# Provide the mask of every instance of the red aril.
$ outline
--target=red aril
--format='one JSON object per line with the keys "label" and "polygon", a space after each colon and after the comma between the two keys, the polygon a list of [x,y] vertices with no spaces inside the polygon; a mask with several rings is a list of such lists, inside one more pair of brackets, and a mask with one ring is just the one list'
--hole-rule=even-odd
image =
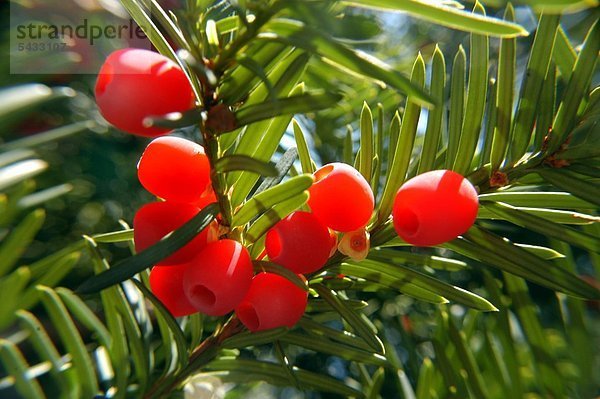
{"label": "red aril", "polygon": [[477,191],[470,182],[461,175],[449,170],[437,170],[424,173],[409,180],[402,185],[396,195],[392,213],[395,230],[402,239],[411,244],[419,246],[434,246],[452,240],[467,231],[475,221],[478,209],[478,198]]}
{"label": "red aril", "polygon": [[200,251],[194,259],[187,263],[187,269],[184,275],[184,292],[190,302],[202,313],[213,316],[220,316],[230,312],[239,304],[248,290],[252,281],[253,271],[250,255],[244,246],[235,240],[223,239],[209,244]]}
{"label": "red aril", "polygon": [[[158,242],[161,238],[182,226],[199,212],[200,208],[191,205],[183,204],[176,204],[168,202],[153,202],[145,205],[138,210],[134,218],[133,224],[134,230],[134,240],[136,251],[140,252]],[[167,265],[184,263],[192,259],[209,241],[209,226],[198,234],[195,238],[180,249],[159,263],[162,265]]]}
{"label": "red aril", "polygon": [[343,163],[332,163],[323,166],[315,172],[315,181],[309,189],[310,196],[308,204],[315,215],[324,224],[334,230],[341,232],[352,231],[364,227],[368,223],[374,209],[374,195],[368,183],[360,173],[351,166]]}
{"label": "red aril", "polygon": [[308,293],[285,278],[279,275],[271,273],[259,273],[252,279],[252,283],[245,297],[236,308],[236,314],[242,323],[252,332],[281,327],[293,327],[303,315],[306,309]]}
{"label": "red aril", "polygon": [[106,120],[121,130],[134,134],[151,137],[167,133],[170,129],[155,127],[146,127],[143,123],[144,118],[152,116],[160,116],[174,112],[183,112],[194,107],[194,94],[191,86],[185,74],[177,64],[168,58],[158,53],[143,49],[127,48],[113,52],[108,56],[100,70],[95,88],[96,101],[100,111]]}
{"label": "red aril", "polygon": [[287,268],[296,273],[311,273],[321,268],[330,256],[332,239],[328,228],[324,225],[311,213],[300,211],[296,211],[280,221],[267,232],[265,243],[266,250],[270,260]]}
{"label": "red aril", "polygon": [[203,203],[203,199],[209,197],[212,192],[210,176],[210,164],[202,146],[192,141],[177,137],[167,136],[155,139],[149,143],[142,155],[138,164],[138,177],[142,185],[151,193],[168,201],[185,203],[197,205]]}
{"label": "red aril", "polygon": [[151,269],[149,278],[150,288],[153,293],[169,311],[175,317],[179,317],[195,313],[197,312],[196,308],[188,301],[183,291],[183,277],[186,267],[185,263],[184,265],[164,266],[155,266]]}

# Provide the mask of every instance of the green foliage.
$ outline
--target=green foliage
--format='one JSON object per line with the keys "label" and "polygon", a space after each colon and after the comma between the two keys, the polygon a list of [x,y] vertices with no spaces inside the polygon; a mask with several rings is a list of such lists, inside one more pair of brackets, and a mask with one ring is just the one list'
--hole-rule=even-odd
{"label": "green foliage", "polygon": [[[55,253],[28,264],[19,261],[44,224],[45,211],[41,207],[71,190],[64,183],[35,193],[34,181],[49,165],[34,151],[41,146],[97,126],[96,122],[81,121],[0,145],[0,290],[5,305],[0,308],[0,389],[28,398],[59,397],[169,397],[210,378],[236,383],[240,392],[257,382],[349,397],[382,398],[392,397],[421,398],[591,397],[599,392],[598,357],[588,349],[597,338],[598,314],[585,309],[585,301],[600,301],[597,283],[600,267],[598,116],[600,112],[600,90],[590,88],[595,76],[599,39],[597,21],[592,25],[580,49],[572,45],[560,26],[561,12],[597,4],[593,1],[522,1],[541,13],[522,82],[517,82],[516,60],[523,30],[510,3],[504,11],[504,20],[487,16],[483,6],[504,2],[476,2],[473,12],[465,11],[459,2],[389,1],[238,1],[235,7],[223,2],[189,1],[185,10],[166,11],[154,0],[149,10],[138,0],[121,1],[159,50],[183,65],[197,92],[199,108],[182,115],[169,115],[150,122],[164,126],[197,128],[211,162],[217,201],[153,247],[116,261],[112,253],[117,245],[132,246],[132,229],[86,236]],[[148,288],[148,269],[187,243],[220,214],[222,233],[246,244],[255,259],[264,251],[264,235],[273,224],[306,204],[319,146],[298,114],[321,111],[337,122],[346,133],[338,154],[358,168],[377,194],[377,210],[368,227],[372,247],[365,261],[355,261],[336,253],[322,270],[307,276],[307,284],[274,263],[254,260],[255,269],[280,273],[309,291],[308,311],[295,328],[248,333],[234,316],[219,319],[195,315],[175,320]],[[466,175],[479,190],[480,210],[476,224],[463,236],[435,248],[415,249],[396,237],[390,218],[394,195],[403,182],[416,174],[447,167]],[[397,68],[359,50],[357,36],[372,37],[374,30],[349,34],[344,24],[355,23],[361,9],[402,11],[437,24],[470,32],[467,51],[459,46],[447,77],[446,55],[437,44],[431,58],[418,53],[409,78]],[[71,91],[30,84],[0,91],[0,126],[9,126],[46,102],[74,95]],[[362,87],[382,86],[376,98],[347,99],[347,91],[331,89],[346,76]],[[344,379],[302,361],[308,356],[342,361]],[[291,122],[297,148],[285,149],[281,143]],[[353,100],[360,101],[351,126],[342,116]],[[578,256],[592,264],[591,280],[582,279]],[[76,265],[83,269],[69,285],[68,276]],[[353,125],[359,127],[358,151],[354,151]],[[556,313],[551,325],[539,314]],[[295,172],[297,157],[303,174]],[[343,78],[327,84],[337,74]]]}
{"label": "green foliage", "polygon": [[520,25],[493,19],[489,19],[476,14],[471,14],[455,7],[416,0],[411,0],[403,2],[398,2],[387,0],[365,0],[361,1],[351,1],[347,3],[359,6],[381,9],[407,12],[419,17],[436,23],[445,26],[486,35],[511,37],[528,34]]}

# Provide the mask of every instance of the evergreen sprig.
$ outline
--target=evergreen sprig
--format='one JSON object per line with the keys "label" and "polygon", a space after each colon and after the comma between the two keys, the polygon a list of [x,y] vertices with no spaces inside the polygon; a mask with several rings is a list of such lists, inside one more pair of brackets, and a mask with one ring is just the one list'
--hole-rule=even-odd
{"label": "evergreen sprig", "polygon": [[[580,299],[599,301],[600,290],[577,274],[574,250],[587,255],[598,277],[600,270],[597,179],[600,175],[597,126],[600,105],[598,88],[590,89],[600,43],[597,20],[577,52],[560,29],[560,12],[591,5],[590,1],[523,1],[544,13],[540,16],[519,97],[514,101],[516,48],[526,31],[514,21],[514,9],[508,4],[503,20],[487,16],[479,1],[472,12],[461,9],[458,2],[443,4],[419,1],[348,1],[330,6],[321,1],[239,1],[235,7],[226,2],[190,2],[185,10],[170,14],[153,0],[149,11],[140,0],[121,0],[132,17],[143,27],[157,49],[182,64],[194,85],[200,106],[195,112],[154,121],[199,127],[211,164],[218,203],[151,248],[115,264],[105,256],[104,245],[132,242],[131,229],[86,237],[56,253],[25,266],[18,260],[44,223],[44,210],[34,209],[19,219],[19,213],[68,192],[64,185],[33,193],[32,180],[49,166],[31,149],[93,127],[85,121],[0,146],[0,227],[7,228],[0,243],[0,289],[4,304],[0,309],[0,390],[13,389],[25,398],[44,398],[60,391],[60,397],[168,397],[198,379],[214,377],[239,384],[259,381],[351,397],[385,398],[388,383],[405,397],[522,397],[531,392],[554,397],[587,396],[599,388],[598,376],[593,376],[595,358],[587,346],[591,339],[591,322]],[[299,121],[292,124],[298,150],[288,151],[276,165],[270,164],[295,113],[343,108],[344,98],[338,92],[305,90],[306,81],[331,78],[333,72],[380,83],[407,96],[402,107],[387,108],[382,100],[373,113],[367,97],[361,109],[359,151],[353,151],[352,134],[346,136],[345,160],[354,162],[373,188],[380,204],[369,227],[373,247],[365,261],[355,262],[337,253],[321,271],[309,276],[310,307],[297,328],[248,333],[236,318],[206,318],[198,314],[178,320],[173,318],[148,289],[148,268],[181,247],[220,212],[226,235],[244,242],[255,256],[264,250],[264,233],[282,218],[305,204],[312,177],[304,173],[281,182],[299,156],[303,173],[314,171],[313,147]],[[392,198],[402,182],[415,174],[449,166],[467,176],[479,188],[481,207],[476,225],[460,238],[427,252],[416,252],[394,235],[389,217]],[[418,54],[410,78],[389,65],[350,46],[351,41],[326,32],[314,22],[350,7],[403,11],[441,25],[470,32],[469,60],[461,46],[451,66],[451,78],[446,79],[446,55],[437,46],[430,61]],[[385,320],[361,300],[372,292],[434,304],[435,323],[418,315]],[[0,121],[70,93],[35,84],[1,92]],[[309,351],[341,359],[356,368],[344,381],[300,366],[299,355]],[[552,306],[560,310],[560,332],[543,326],[527,281],[550,289]],[[80,293],[95,294],[84,298],[59,285],[83,256],[96,273],[80,285]],[[468,270],[483,278],[465,288],[454,285],[452,274]],[[415,327],[420,322],[433,332],[422,350]],[[398,353],[394,327],[413,364],[404,364]],[[523,235],[506,234],[506,227],[524,234],[538,234],[541,240],[521,242]],[[489,41],[500,37],[500,55],[490,53]],[[423,109],[429,108],[424,135],[418,128]],[[265,346],[274,350],[275,358],[267,361],[261,354]],[[557,76],[564,77],[565,89],[556,92]],[[497,73],[491,73],[487,63],[499,63]],[[573,59],[559,60],[558,54],[573,54]],[[565,375],[564,363],[578,371]],[[407,378],[407,366],[419,371]],[[426,66],[431,65],[431,79],[426,79]],[[262,176],[271,176],[255,189]],[[47,374],[50,384],[39,382]]]}

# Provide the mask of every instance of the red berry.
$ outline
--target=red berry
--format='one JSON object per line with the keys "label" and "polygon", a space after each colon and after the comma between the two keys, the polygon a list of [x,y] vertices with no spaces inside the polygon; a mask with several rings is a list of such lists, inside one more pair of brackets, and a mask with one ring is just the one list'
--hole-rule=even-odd
{"label": "red berry", "polygon": [[280,221],[267,232],[265,243],[266,250],[270,260],[287,268],[296,273],[311,273],[321,268],[329,257],[331,250],[331,237],[328,228],[319,221],[312,213],[296,211]]}
{"label": "red berry", "polygon": [[250,255],[244,246],[235,240],[224,239],[209,244],[199,252],[197,256],[187,264],[187,269],[184,276],[184,292],[188,299],[200,312],[213,316],[221,316],[233,310],[240,302],[248,290],[252,281],[253,271]]}
{"label": "red berry", "polygon": [[160,116],[173,112],[181,112],[191,109],[194,105],[194,94],[191,86],[185,74],[177,64],[168,58],[158,53],[142,49],[127,48],[113,52],[108,56],[100,70],[95,88],[96,101],[100,111],[106,120],[121,130],[134,134],[152,137],[166,133],[171,129],[152,127],[144,127],[143,122],[144,118],[151,116]]}
{"label": "red berry", "polygon": [[241,322],[252,332],[285,326],[290,328],[294,326],[303,315],[307,304],[307,292],[283,277],[272,273],[259,273],[253,278],[251,286],[246,295],[235,311]]}
{"label": "red berry", "polygon": [[186,269],[186,264],[181,265],[167,266],[156,266],[152,268],[149,278],[150,286],[152,292],[158,298],[174,317],[179,317],[191,314],[196,313],[197,309],[189,302],[183,291],[183,276]]}
{"label": "red berry", "polygon": [[210,176],[210,164],[202,146],[189,140],[177,137],[168,136],[154,139],[146,148],[138,164],[138,177],[142,185],[153,194],[168,201],[192,204],[202,203],[204,197],[208,196],[212,191]]}
{"label": "red berry", "polygon": [[[198,213],[201,209],[194,206],[185,204],[175,204],[168,202],[153,202],[145,205],[138,210],[134,218],[133,224],[134,228],[134,239],[136,251],[140,252],[156,243],[164,236],[180,227],[188,221]],[[209,237],[209,228],[206,228],[190,242],[167,258],[160,262],[161,265],[167,265],[178,264],[190,261],[197,253],[201,249],[208,243]]]}
{"label": "red berry", "polygon": [[399,236],[410,244],[421,246],[434,246],[452,240],[467,231],[476,219],[478,208],[478,198],[476,190],[470,182],[461,175],[455,172],[447,170],[437,170],[424,173],[413,178],[404,183],[397,192],[393,207],[393,221],[395,229]]}
{"label": "red berry", "polygon": [[371,217],[374,207],[374,195],[368,183],[358,171],[349,165],[342,163],[332,163],[323,166],[315,172],[315,181],[309,190],[310,196],[308,204],[316,217],[333,230],[344,232],[352,231],[365,226]]}

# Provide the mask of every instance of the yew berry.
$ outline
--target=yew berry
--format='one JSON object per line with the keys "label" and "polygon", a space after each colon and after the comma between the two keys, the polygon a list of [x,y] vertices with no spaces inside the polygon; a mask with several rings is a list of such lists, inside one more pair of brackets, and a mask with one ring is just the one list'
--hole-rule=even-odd
{"label": "yew berry", "polygon": [[[180,227],[197,214],[201,210],[198,207],[185,204],[175,204],[168,202],[153,202],[145,205],[138,210],[133,220],[135,249],[139,252],[158,242],[161,238]],[[200,249],[204,247],[213,238],[210,234],[210,227],[207,227],[191,241],[183,247],[159,263],[162,265],[168,265],[184,263],[192,259]]]}
{"label": "yew berry", "polygon": [[267,232],[265,243],[266,250],[270,260],[287,268],[296,273],[308,273],[313,272],[321,268],[330,256],[332,240],[328,228],[324,225],[311,213],[300,211],[296,211],[280,221]]}
{"label": "yew berry", "polygon": [[395,229],[399,236],[410,244],[421,246],[434,246],[452,240],[468,230],[476,219],[478,208],[478,198],[476,190],[470,182],[458,173],[448,170],[437,170],[424,173],[413,178],[404,183],[398,191],[395,198],[392,215]]}
{"label": "yew berry", "polygon": [[157,138],[150,142],[143,153],[138,164],[138,177],[142,185],[153,194],[168,201],[192,204],[199,204],[212,193],[210,174],[210,164],[202,146],[192,141],[177,137],[168,136]]}
{"label": "yew berry", "polygon": [[164,266],[156,266],[151,269],[149,279],[151,291],[162,303],[174,317],[179,317],[195,313],[197,312],[196,308],[189,302],[183,291],[183,277],[186,267],[185,263],[184,265]]}
{"label": "yew berry", "polygon": [[331,229],[342,232],[352,231],[365,226],[371,217],[374,207],[374,195],[368,183],[360,173],[351,166],[343,163],[332,163],[323,166],[315,172],[315,181],[309,189],[310,197],[308,203],[315,216]]}
{"label": "yew berry", "polygon": [[303,315],[307,304],[307,292],[280,275],[269,273],[259,273],[253,279],[247,294],[235,310],[237,316],[244,325],[253,332],[285,326],[290,328],[294,326]]}
{"label": "yew berry", "polygon": [[152,116],[160,116],[174,112],[181,112],[191,109],[194,105],[194,94],[191,86],[185,74],[177,64],[168,58],[158,53],[142,49],[127,48],[113,52],[108,56],[100,70],[95,88],[95,97],[100,111],[106,120],[121,130],[134,134],[152,137],[166,133],[171,129],[155,127],[146,127],[143,123],[144,118]]}
{"label": "yew berry", "polygon": [[188,262],[183,285],[185,294],[190,302],[201,312],[213,316],[221,316],[233,310],[240,302],[248,290],[252,281],[253,271],[250,255],[244,246],[235,240],[223,239],[209,244],[201,250],[193,260]]}

